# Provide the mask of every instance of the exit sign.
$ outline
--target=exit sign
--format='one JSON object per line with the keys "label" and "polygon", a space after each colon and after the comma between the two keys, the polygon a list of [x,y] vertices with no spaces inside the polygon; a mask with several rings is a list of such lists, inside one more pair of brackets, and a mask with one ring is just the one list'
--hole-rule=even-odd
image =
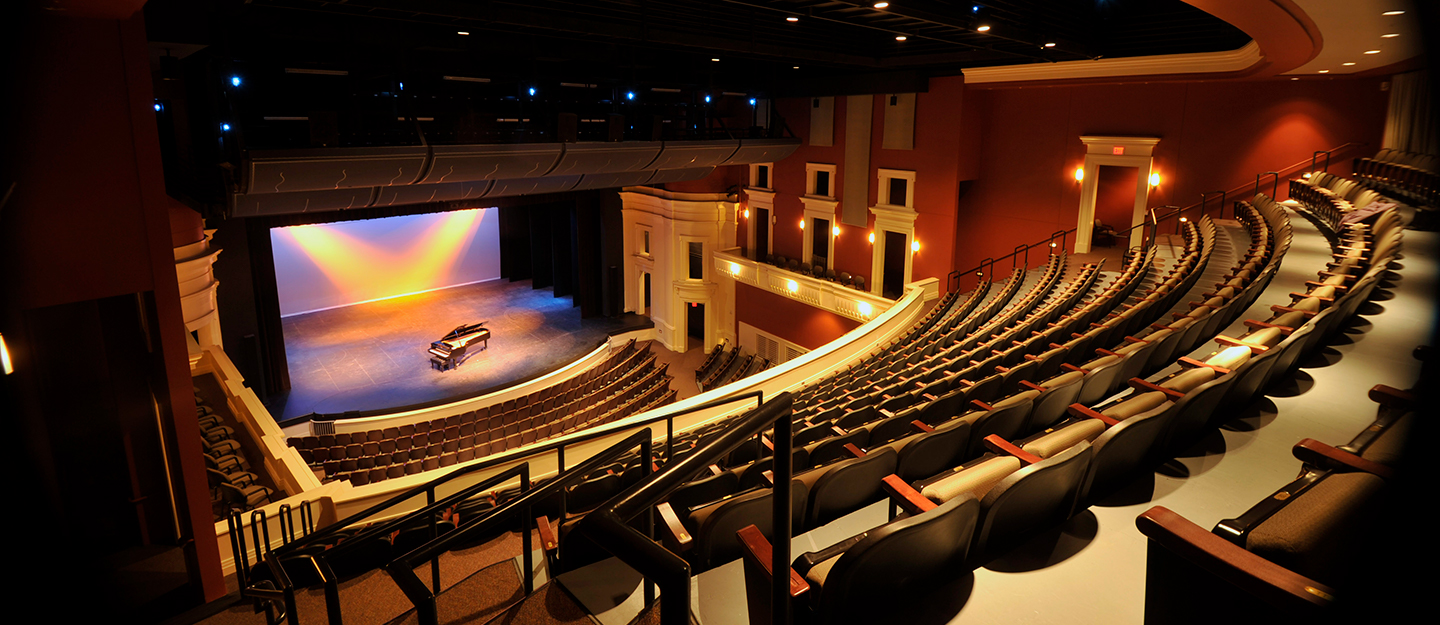
{"label": "exit sign", "polygon": [[1125,148],[1122,146],[1113,146],[1112,149],[1112,155],[1123,155]]}

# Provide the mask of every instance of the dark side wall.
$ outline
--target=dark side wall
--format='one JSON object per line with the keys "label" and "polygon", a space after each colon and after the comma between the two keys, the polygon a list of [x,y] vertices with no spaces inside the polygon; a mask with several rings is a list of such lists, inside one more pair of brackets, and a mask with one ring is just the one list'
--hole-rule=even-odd
{"label": "dark side wall", "polygon": [[742,283],[736,282],[736,319],[811,350],[818,348],[859,326],[858,322],[786,297]]}

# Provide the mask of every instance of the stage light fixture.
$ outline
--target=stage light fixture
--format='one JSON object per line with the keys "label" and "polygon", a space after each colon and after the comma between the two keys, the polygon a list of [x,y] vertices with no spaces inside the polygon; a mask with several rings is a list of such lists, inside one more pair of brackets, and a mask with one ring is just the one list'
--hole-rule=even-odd
{"label": "stage light fixture", "polygon": [[162,111],[163,106],[159,103],[158,102],[153,105],[154,111],[158,112]]}
{"label": "stage light fixture", "polygon": [[991,26],[987,25],[982,25],[975,29],[979,32],[988,32],[991,28]]}
{"label": "stage light fixture", "polygon": [[972,8],[972,13],[977,13],[980,11],[981,7],[978,5],[973,5]]}
{"label": "stage light fixture", "polygon": [[237,75],[233,75],[230,80],[231,84],[235,87],[239,87],[242,82],[241,78]]}
{"label": "stage light fixture", "polygon": [[528,88],[528,93],[531,97],[532,96],[536,95],[536,88],[532,87]]}
{"label": "stage light fixture", "polygon": [[920,251],[920,242],[917,240],[912,241],[911,248],[912,253]]}
{"label": "stage light fixture", "polygon": [[791,16],[786,18],[786,21],[794,23],[799,21],[798,17]]}
{"label": "stage light fixture", "polygon": [[466,36],[470,34],[468,31],[457,31],[457,35]]}
{"label": "stage light fixture", "polygon": [[885,8],[889,6],[889,2],[880,2],[874,2],[873,7],[877,9],[881,9]]}
{"label": "stage light fixture", "polygon": [[901,42],[905,41],[909,38],[908,37],[904,35],[897,35],[895,38],[896,41],[901,41]]}
{"label": "stage light fixture", "polygon": [[1149,177],[1149,185],[1153,187],[1160,185],[1160,174],[1157,172],[1152,172]]}
{"label": "stage light fixture", "polygon": [[711,58],[710,60],[713,62],[718,62],[721,60],[718,58]]}
{"label": "stage light fixture", "polygon": [[1079,182],[1083,181],[1084,177],[1084,167],[1079,167],[1075,169],[1074,174],[1073,174],[1075,181]]}
{"label": "stage light fixture", "polygon": [[222,123],[224,124],[221,124],[221,130],[224,131],[229,131],[231,128],[230,124],[226,123]]}
{"label": "stage light fixture", "polygon": [[750,217],[750,212],[748,208],[745,208],[743,212],[743,217],[748,220]]}
{"label": "stage light fixture", "polygon": [[874,309],[870,303],[861,301],[863,302],[858,302],[857,307],[858,310],[863,317],[870,317]]}
{"label": "stage light fixture", "polygon": [[1187,218],[1182,216],[1182,217],[1178,218],[1181,223],[1185,223],[1189,221],[1188,220]]}
{"label": "stage light fixture", "polygon": [[710,103],[712,101],[712,97],[708,94],[704,96],[704,100],[706,103]]}
{"label": "stage light fixture", "polygon": [[840,233],[840,229],[839,226],[834,226],[832,229],[832,235],[838,237]]}
{"label": "stage light fixture", "polygon": [[632,100],[636,97],[633,91],[627,91],[626,95],[626,99],[628,100]]}
{"label": "stage light fixture", "polygon": [[748,103],[752,106],[755,106],[757,102],[756,98],[750,98]]}
{"label": "stage light fixture", "polygon": [[793,280],[787,280],[787,289],[792,293],[798,292],[799,285],[796,281],[792,279]]}
{"label": "stage light fixture", "polygon": [[3,334],[0,334],[0,367],[3,367],[4,374],[8,375],[14,373],[13,365],[9,351],[4,339]]}
{"label": "stage light fixture", "polygon": [[404,88],[404,86],[403,82],[399,82],[399,88],[402,92]]}
{"label": "stage light fixture", "polygon": [[1056,43],[1052,42],[1048,42],[1044,44],[1045,49],[1046,48],[1052,48],[1056,46]]}

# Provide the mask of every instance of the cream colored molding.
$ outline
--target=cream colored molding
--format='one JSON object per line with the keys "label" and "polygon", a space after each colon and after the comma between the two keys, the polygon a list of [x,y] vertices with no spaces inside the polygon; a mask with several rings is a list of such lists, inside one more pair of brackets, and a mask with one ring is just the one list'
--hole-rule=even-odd
{"label": "cream colored molding", "polygon": [[[1138,171],[1131,224],[1109,224],[1118,230],[1125,229],[1144,220],[1150,188],[1148,182],[1153,166],[1153,148],[1161,139],[1153,137],[1102,136],[1081,136],[1080,139],[1086,148],[1074,253],[1086,253],[1091,251],[1093,226],[1098,189],[1098,178],[1101,166],[1135,167]],[[1131,229],[1127,246],[1131,247],[1141,245],[1144,228]],[[1122,154],[1115,154],[1115,148],[1121,148]]]}
{"label": "cream colored molding", "polygon": [[814,196],[801,196],[801,201],[803,205],[803,221],[805,225],[805,231],[802,235],[802,256],[801,261],[808,266],[813,263],[814,249],[813,233],[808,230],[814,227],[814,219],[823,219],[829,222],[831,231],[826,235],[830,240],[830,249],[826,259],[826,269],[833,269],[835,256],[834,238],[833,229],[839,225],[836,212],[839,202],[833,199],[824,199]]}
{"label": "cream colored molding", "polygon": [[[888,205],[871,206],[870,210],[875,216],[873,230],[875,234],[875,240],[872,244],[872,267],[868,287],[872,293],[878,295],[882,293],[883,283],[882,277],[884,266],[886,239],[884,232],[889,231],[905,235],[907,248],[916,240],[914,224],[918,214],[913,208]],[[904,273],[904,282],[909,285],[912,277],[913,253],[906,249]]]}
{"label": "cream colored molding", "polygon": [[221,346],[219,326],[217,293],[218,281],[214,275],[213,265],[221,250],[210,246],[215,230],[208,230],[200,241],[173,249],[183,317],[187,332],[196,332],[198,336],[197,347]]}
{"label": "cream colored molding", "polygon": [[[870,293],[846,287],[838,283],[817,279],[809,275],[791,271],[745,258],[736,247],[715,253],[714,276],[725,277],[799,301],[820,309],[862,322],[868,322],[891,307],[895,302]],[[869,313],[865,313],[863,304],[869,307]]]}
{"label": "cream colored molding", "polygon": [[1253,40],[1236,50],[1205,53],[1145,56],[1109,59],[1070,61],[963,69],[966,84],[974,84],[1155,75],[1236,72],[1248,69],[1263,61],[1264,57],[1258,44]]}

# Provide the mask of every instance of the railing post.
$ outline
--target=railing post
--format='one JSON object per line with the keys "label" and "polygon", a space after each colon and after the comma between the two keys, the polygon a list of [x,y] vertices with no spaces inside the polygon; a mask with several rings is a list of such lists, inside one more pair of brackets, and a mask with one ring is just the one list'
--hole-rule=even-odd
{"label": "railing post", "polygon": [[[438,557],[431,561],[432,595],[437,595],[441,592],[440,583],[440,575],[438,569]],[[434,513],[430,514],[428,519],[429,527],[429,540],[434,540],[438,535],[438,530]],[[435,502],[435,495],[434,488],[432,487],[427,489],[426,493],[427,497],[427,506]]]}
{"label": "railing post", "polygon": [[772,623],[776,625],[790,624],[790,604],[789,599],[791,547],[792,491],[791,477],[793,472],[792,439],[793,410],[787,407],[783,416],[775,421],[773,439],[776,451],[772,463],[774,473],[772,524],[775,538],[772,553]]}
{"label": "railing post", "polygon": [[[528,505],[521,510],[519,526],[522,537],[522,563],[525,570],[525,592],[527,596],[534,592],[532,541],[529,524],[533,522],[532,509]],[[530,489],[530,483],[529,462],[520,466],[521,497],[523,497]],[[439,594],[438,587],[435,594]]]}

